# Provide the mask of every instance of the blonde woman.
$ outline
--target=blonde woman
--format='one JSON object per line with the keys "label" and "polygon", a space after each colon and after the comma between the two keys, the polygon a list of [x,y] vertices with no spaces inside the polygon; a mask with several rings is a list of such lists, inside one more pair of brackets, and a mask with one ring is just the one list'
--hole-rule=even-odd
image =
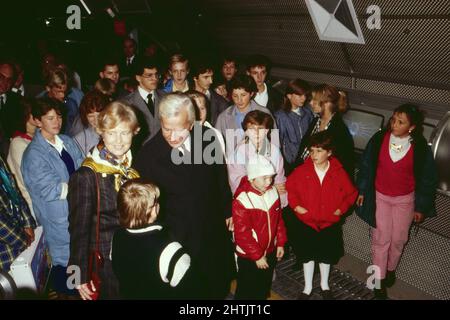
{"label": "blonde woman", "polygon": [[[112,237],[115,231],[120,225],[116,204],[117,200],[117,193],[121,185],[128,180],[139,177],[138,172],[131,168],[132,155],[130,149],[133,137],[139,130],[137,118],[131,107],[119,102],[112,102],[98,115],[97,130],[101,137],[100,142],[92,150],[82,164],[81,168],[74,173],[69,183],[69,195],[68,199],[70,212],[69,221],[70,243],[70,256],[69,265],[75,265],[79,267],[81,272],[81,282],[76,286],[82,299],[90,301],[94,291],[100,289],[100,299],[115,299],[119,298],[118,282],[113,272],[110,257],[110,253]],[[103,266],[99,272],[102,281],[101,288],[93,288],[88,279],[88,260],[90,252],[95,248],[96,231],[97,197],[96,179],[98,180],[100,195],[100,225],[99,248],[104,260]]]}
{"label": "blonde woman", "polygon": [[335,149],[334,154],[342,164],[344,168],[352,179],[354,171],[354,144],[352,136],[348,128],[342,119],[342,114],[346,111],[348,106],[346,93],[337,89],[336,87],[326,84],[322,84],[313,89],[311,105],[314,113],[319,114],[319,117],[315,118],[311,123],[308,130],[305,134],[299,149],[299,152],[295,166],[301,164],[308,158],[309,154],[308,143],[311,136],[319,132],[327,130],[331,135]]}

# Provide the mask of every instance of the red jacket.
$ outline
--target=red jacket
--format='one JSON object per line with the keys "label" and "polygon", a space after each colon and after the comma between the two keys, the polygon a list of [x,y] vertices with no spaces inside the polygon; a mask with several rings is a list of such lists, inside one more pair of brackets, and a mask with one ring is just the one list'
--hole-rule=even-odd
{"label": "red jacket", "polygon": [[[357,191],[340,162],[334,158],[330,158],[330,166],[325,176],[321,185],[319,178],[316,174],[312,160],[308,158],[305,163],[294,170],[287,180],[286,186],[288,194],[288,199],[290,207],[294,210],[298,205],[308,210],[305,214],[300,214],[294,211],[299,220],[318,231],[328,227],[339,221],[341,217],[353,204],[357,197]],[[339,208],[342,214],[338,217],[333,213]]]}
{"label": "red jacket", "polygon": [[278,192],[274,186],[263,194],[253,188],[246,177],[243,177],[235,195],[232,205],[232,212],[234,227],[234,235],[236,246],[236,253],[240,256],[255,261],[268,254],[274,251],[276,247],[283,247],[287,241],[286,230],[282,217],[282,212]]}

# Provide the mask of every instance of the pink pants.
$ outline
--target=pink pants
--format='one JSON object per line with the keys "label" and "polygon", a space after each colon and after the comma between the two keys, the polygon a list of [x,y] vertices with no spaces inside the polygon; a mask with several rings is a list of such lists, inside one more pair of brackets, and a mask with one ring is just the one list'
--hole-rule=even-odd
{"label": "pink pants", "polygon": [[414,192],[407,195],[393,197],[384,195],[376,191],[376,220],[377,228],[372,228],[372,262],[380,268],[380,279],[386,278],[386,270],[393,271],[397,268],[404,247],[408,239],[409,229],[414,218],[414,201],[415,197]]}

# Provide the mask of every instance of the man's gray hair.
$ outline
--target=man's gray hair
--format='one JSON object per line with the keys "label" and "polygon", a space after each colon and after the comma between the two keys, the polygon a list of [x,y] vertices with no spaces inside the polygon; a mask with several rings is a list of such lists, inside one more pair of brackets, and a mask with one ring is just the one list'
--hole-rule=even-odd
{"label": "man's gray hair", "polygon": [[195,108],[192,101],[189,96],[183,93],[171,93],[163,97],[159,105],[159,118],[170,118],[178,116],[181,111],[183,110],[187,111],[189,123],[192,124],[195,122],[196,116],[195,112]]}

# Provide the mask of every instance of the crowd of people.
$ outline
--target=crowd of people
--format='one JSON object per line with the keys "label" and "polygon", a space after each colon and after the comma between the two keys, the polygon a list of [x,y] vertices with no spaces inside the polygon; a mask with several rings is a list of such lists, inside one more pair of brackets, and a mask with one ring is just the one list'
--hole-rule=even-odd
{"label": "crowd of people", "polygon": [[[231,280],[237,279],[235,299],[267,299],[269,295],[276,263],[287,255],[289,245],[303,269],[306,284],[298,299],[310,299],[315,263],[319,265],[323,299],[333,299],[328,280],[330,269],[344,254],[342,225],[353,210],[371,226],[373,264],[379,267],[375,297],[384,300],[395,279],[395,273],[412,223],[434,215],[434,198],[437,176],[432,153],[422,134],[423,114],[416,105],[404,104],[396,109],[386,127],[372,137],[363,155],[358,176],[354,182],[355,163],[352,136],[341,117],[348,107],[346,93],[327,83],[313,87],[301,78],[288,81],[284,94],[273,88],[268,80],[271,65],[266,57],[258,55],[249,56],[244,69],[235,58],[225,57],[217,68],[206,60],[192,62],[182,54],[173,54],[164,70],[154,59],[137,56],[135,40],[124,39],[124,61],[105,60],[100,68],[98,81],[84,93],[79,87],[80,78],[51,53],[43,58],[43,92],[30,92],[23,82],[23,70],[17,62],[0,61],[0,126],[1,164],[0,269],[7,271],[13,261],[33,240],[35,226],[42,225],[52,267],[52,287],[62,297],[80,297],[84,299],[223,299],[229,294]],[[77,281],[70,286],[68,266],[76,266]]]}

